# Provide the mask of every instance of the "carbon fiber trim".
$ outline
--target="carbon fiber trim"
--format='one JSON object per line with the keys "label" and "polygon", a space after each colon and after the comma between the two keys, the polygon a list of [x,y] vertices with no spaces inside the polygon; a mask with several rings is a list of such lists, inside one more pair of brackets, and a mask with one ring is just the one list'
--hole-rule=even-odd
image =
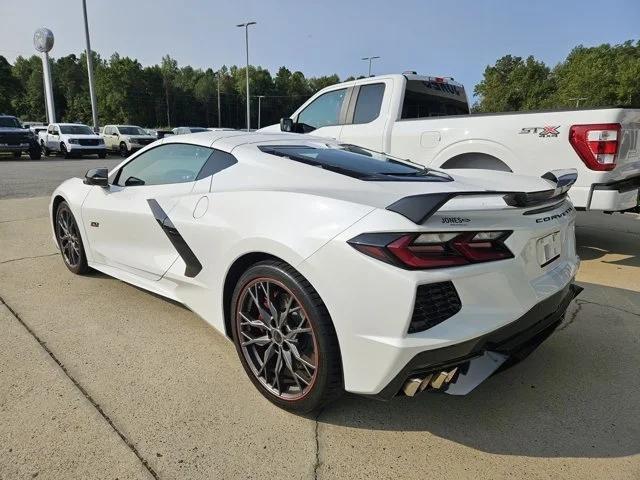
{"label": "carbon fiber trim", "polygon": [[147,201],[156,220],[186,265],[184,276],[194,278],[202,269],[202,265],[197,258],[168,216],[155,199],[148,199]]}

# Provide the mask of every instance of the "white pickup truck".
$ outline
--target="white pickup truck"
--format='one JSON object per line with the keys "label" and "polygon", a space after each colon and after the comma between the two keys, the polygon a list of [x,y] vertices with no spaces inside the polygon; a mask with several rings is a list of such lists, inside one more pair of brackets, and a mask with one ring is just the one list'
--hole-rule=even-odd
{"label": "white pickup truck", "polygon": [[280,125],[265,127],[262,131],[280,130],[332,138],[437,168],[489,169],[538,176],[552,170],[574,168],[578,170],[578,180],[570,193],[574,205],[579,209],[615,212],[638,210],[640,185],[640,109],[616,108],[550,111],[524,113],[470,114],[467,96],[463,86],[449,78],[422,76],[412,73],[378,76],[337,84],[319,91],[289,117],[282,119]]}

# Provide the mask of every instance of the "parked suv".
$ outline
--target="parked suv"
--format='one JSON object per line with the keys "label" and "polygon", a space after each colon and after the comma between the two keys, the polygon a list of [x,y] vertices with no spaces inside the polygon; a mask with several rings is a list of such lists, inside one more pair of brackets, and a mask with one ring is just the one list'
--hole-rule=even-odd
{"label": "parked suv", "polygon": [[66,158],[85,155],[97,154],[99,158],[106,158],[106,151],[104,140],[86,125],[81,124],[59,123],[49,124],[47,131],[40,133],[40,142],[43,153],[47,156],[54,152],[59,152]]}
{"label": "parked suv", "polygon": [[111,151],[118,151],[122,157],[126,157],[131,153],[144,147],[157,139],[155,136],[151,135],[144,129],[138,126],[130,125],[105,125],[102,135],[107,149]]}
{"label": "parked suv", "polygon": [[41,153],[36,136],[32,131],[22,126],[20,122],[16,117],[7,115],[0,115],[0,153],[12,153],[15,158],[19,158],[23,152],[28,153],[32,160],[37,160],[41,158]]}

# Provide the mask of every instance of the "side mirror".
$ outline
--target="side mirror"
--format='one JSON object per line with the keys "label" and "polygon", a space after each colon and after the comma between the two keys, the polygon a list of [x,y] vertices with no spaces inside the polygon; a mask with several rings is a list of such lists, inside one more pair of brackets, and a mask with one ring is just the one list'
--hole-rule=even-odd
{"label": "side mirror", "polygon": [[280,121],[280,130],[284,132],[290,132],[288,133],[294,132],[294,123],[292,119],[290,118],[281,118]]}
{"label": "side mirror", "polygon": [[96,169],[92,169],[87,171],[85,175],[84,184],[91,185],[95,185],[103,187],[108,187],[108,168],[98,168]]}

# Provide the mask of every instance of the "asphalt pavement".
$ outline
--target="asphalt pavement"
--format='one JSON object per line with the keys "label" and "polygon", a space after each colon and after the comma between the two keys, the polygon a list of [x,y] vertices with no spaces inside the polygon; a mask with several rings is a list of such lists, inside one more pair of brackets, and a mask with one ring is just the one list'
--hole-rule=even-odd
{"label": "asphalt pavement", "polygon": [[[0,197],[29,197],[0,200],[0,479],[29,478],[134,478],[423,479],[515,479],[640,479],[640,249],[640,217],[579,214],[577,239],[582,262],[577,281],[586,289],[572,306],[561,328],[524,362],[490,379],[465,398],[430,393],[385,403],[348,395],[315,417],[297,416],[278,409],[260,396],[245,375],[232,344],[186,308],[99,273],[75,277],[64,266],[52,242],[47,212],[48,194],[68,171],[81,176],[84,170],[119,160],[59,160],[39,162],[0,162]],[[20,171],[9,194],[7,171]]]}

